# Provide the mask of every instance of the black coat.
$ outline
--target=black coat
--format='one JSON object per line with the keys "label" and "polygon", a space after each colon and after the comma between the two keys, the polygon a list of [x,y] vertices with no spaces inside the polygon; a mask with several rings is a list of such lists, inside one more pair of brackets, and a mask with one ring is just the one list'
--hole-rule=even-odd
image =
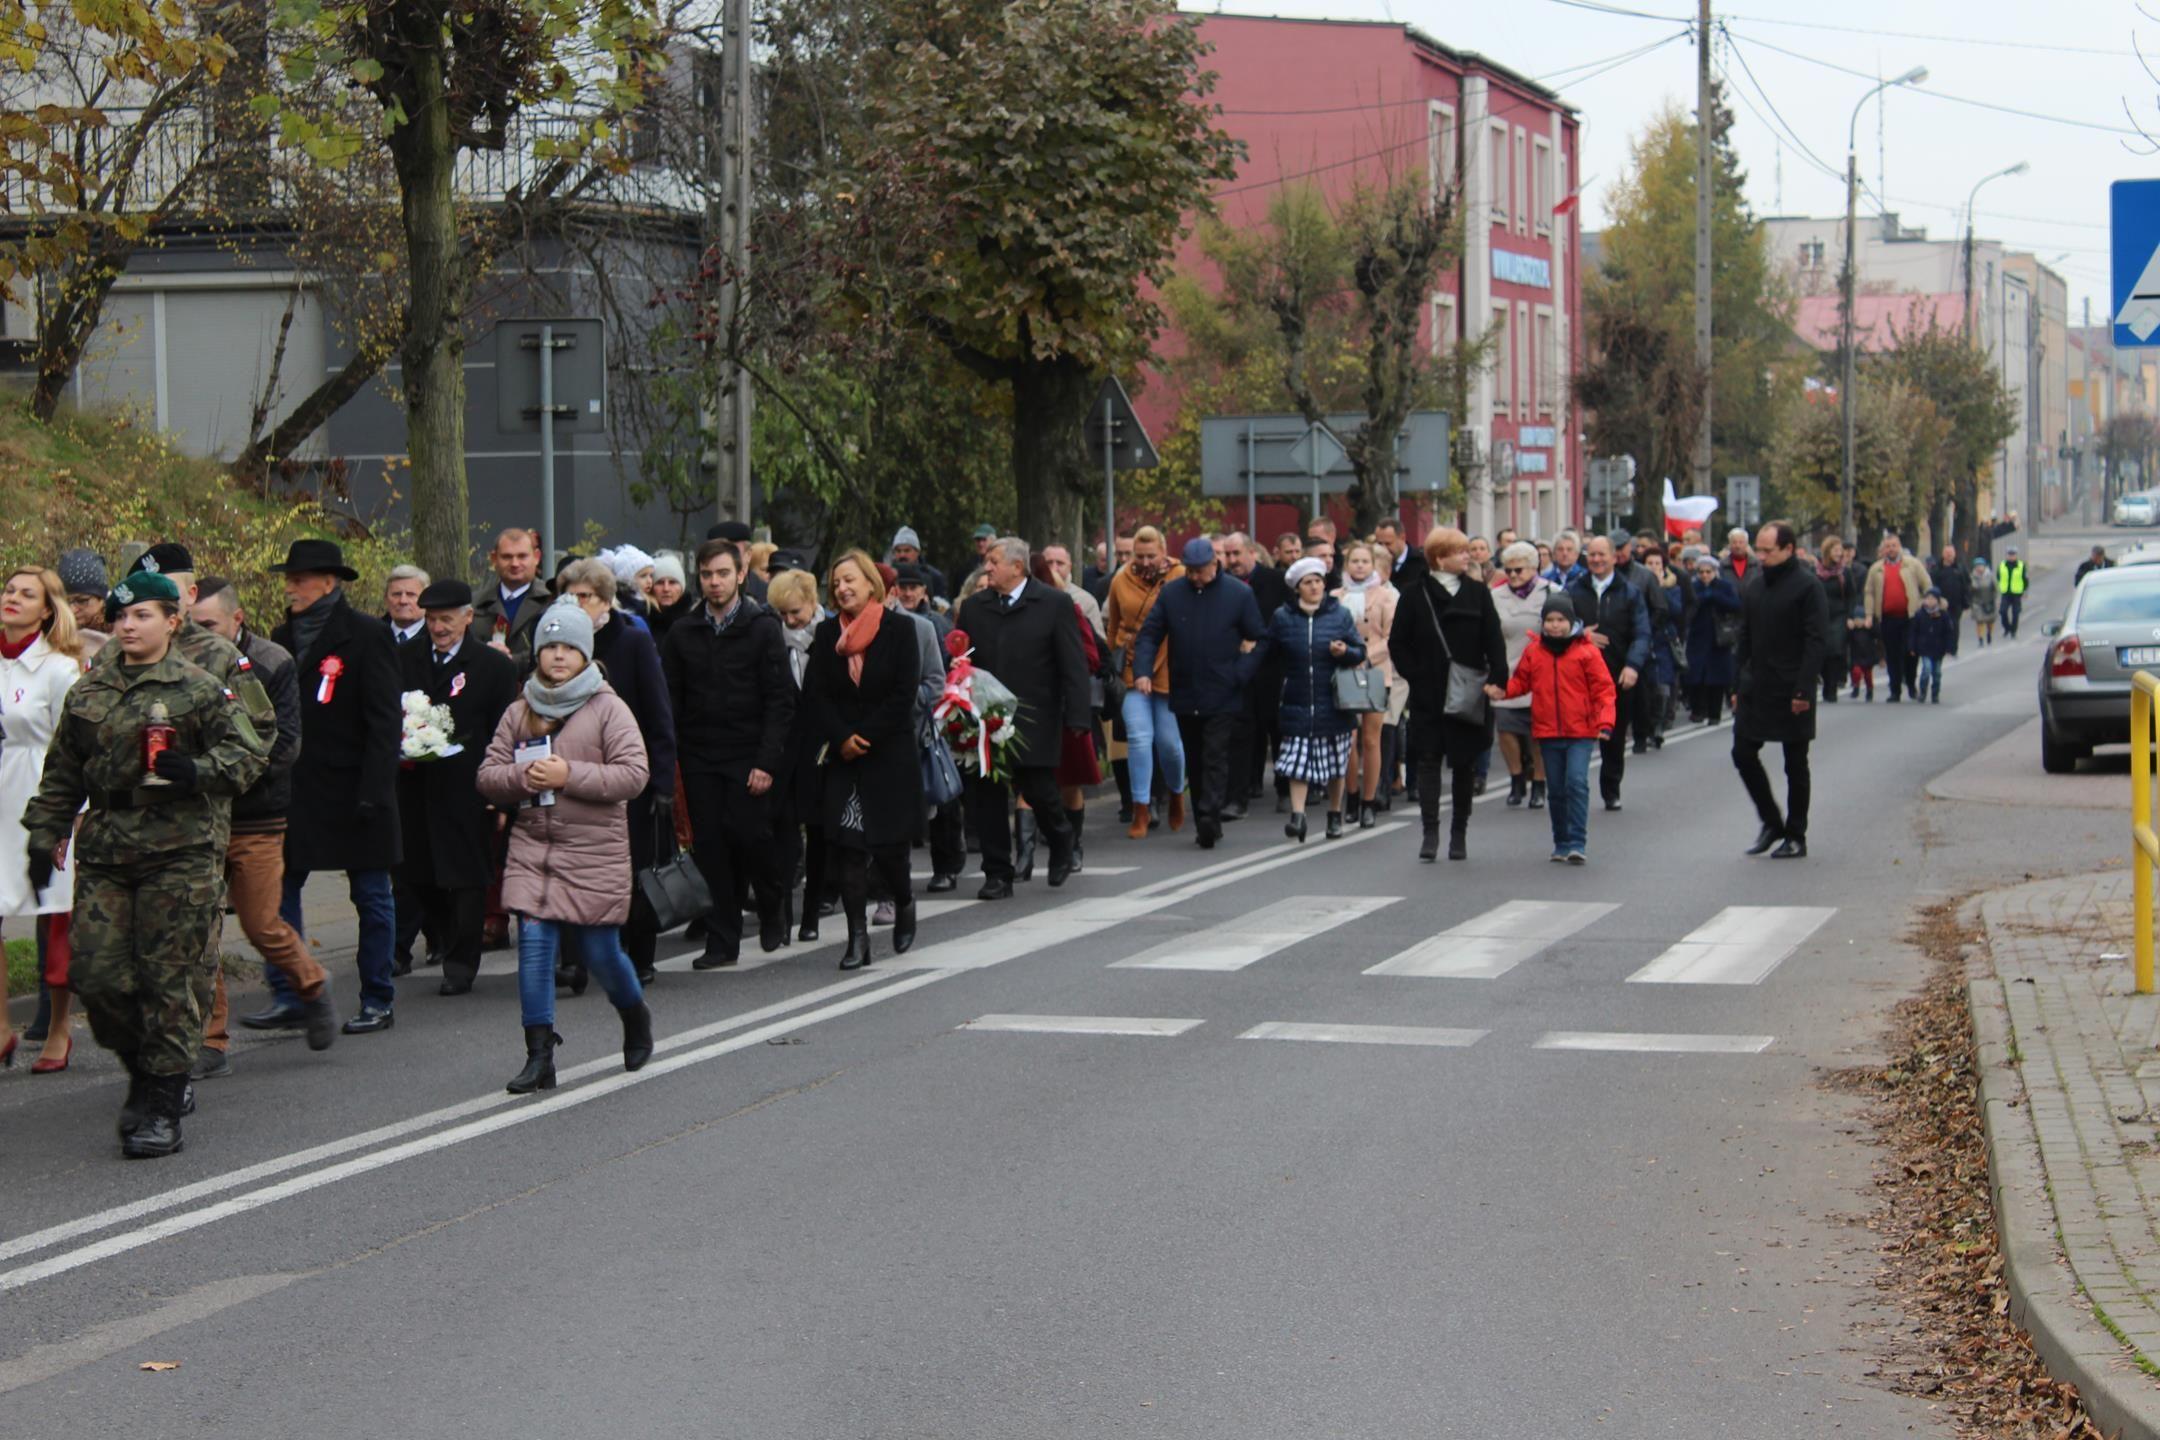
{"label": "black coat", "polygon": [[610,687],[632,712],[647,750],[651,776],[643,798],[658,794],[673,795],[676,740],[672,707],[655,641],[621,612],[616,612],[594,635],[593,661],[601,665]]}
{"label": "black coat", "polygon": [[695,589],[686,589],[673,606],[664,606],[649,603],[646,608],[646,619],[657,647],[663,643],[666,635],[679,620],[692,613],[700,603]]}
{"label": "black coat", "polygon": [[1265,562],[1255,564],[1250,575],[1244,578],[1244,583],[1251,589],[1263,625],[1267,623],[1278,609],[1291,601],[1292,596],[1281,572]]}
{"label": "black coat", "polygon": [[260,778],[245,792],[233,800],[231,814],[234,833],[270,833],[284,830],[291,799],[291,772],[300,750],[300,702],[293,658],[284,647],[243,627],[237,645],[269,695],[276,715],[276,729],[268,765]]}
{"label": "black coat", "polygon": [[1030,579],[1014,605],[1007,607],[1001,594],[986,586],[962,604],[957,628],[967,633],[974,652],[973,663],[1010,689],[1018,700],[1019,766],[1057,768],[1062,751],[1064,729],[1086,729],[1091,723],[1089,677],[1072,600],[1062,591]]}
{"label": "black coat", "polygon": [[1818,572],[1817,578],[1824,595],[1827,615],[1826,652],[1827,656],[1842,656],[1846,653],[1849,633],[1846,622],[1863,609],[1863,575],[1847,562],[1833,575],[1825,577]]}
{"label": "black coat", "polygon": [[716,633],[707,613],[695,612],[679,620],[669,631],[660,653],[665,687],[672,704],[677,762],[685,774],[714,775],[744,781],[754,768],[778,781],[785,780],[789,730],[795,719],[797,699],[778,616],[761,603],[744,595],[728,627]]}
{"label": "black coat", "polygon": [[434,645],[424,636],[399,650],[402,690],[424,690],[432,703],[446,704],[451,712],[453,738],[462,752],[444,759],[410,764],[399,775],[399,805],[403,842],[402,876],[406,885],[451,889],[484,888],[491,882],[497,841],[496,809],[480,797],[475,784],[480,763],[508,705],[517,698],[520,687],[515,664],[469,632],[450,661],[436,665]]}
{"label": "black coat", "polygon": [[1955,561],[1947,563],[1937,560],[1927,566],[1932,584],[1942,591],[1947,608],[1954,614],[1960,614],[1971,606],[1971,587],[1969,574],[1965,566]]}
{"label": "black coat", "polygon": [[1203,589],[1184,576],[1164,582],[1142,623],[1131,652],[1134,675],[1152,675],[1162,643],[1169,639],[1169,696],[1172,712],[1179,715],[1235,714],[1242,706],[1241,649],[1243,642],[1259,642],[1266,633],[1250,587],[1234,577],[1221,573]]}
{"label": "black coat", "polygon": [[1390,560],[1391,568],[1388,579],[1400,595],[1409,595],[1417,583],[1430,575],[1429,566],[1420,550],[1413,547],[1406,549],[1399,565]]}
{"label": "black coat", "polygon": [[1647,672],[1650,649],[1650,625],[1648,605],[1640,590],[1617,571],[1602,597],[1596,591],[1594,578],[1586,572],[1571,583],[1567,590],[1585,627],[1596,627],[1609,643],[1601,650],[1609,671],[1617,686],[1622,669],[1632,667],[1639,677]]}
{"label": "black coat", "polygon": [[294,653],[301,714],[301,749],[291,773],[291,801],[284,845],[287,872],[393,869],[402,859],[396,783],[402,726],[401,687],[396,648],[386,624],[355,611],[340,593],[312,646],[296,652],[290,620],[273,632],[273,640]]}
{"label": "black coat", "polygon": [[[803,691],[812,761],[822,749],[824,782],[818,815],[828,842],[847,845],[840,821],[851,796],[860,796],[864,844],[871,848],[908,845],[923,816],[919,734],[913,721],[920,675],[920,649],[914,622],[904,615],[887,612],[864,656],[861,684],[850,679],[847,659],[836,650],[842,623],[834,616],[819,623],[808,657]],[[853,761],[842,758],[842,744],[853,734],[869,743],[869,751]]]}
{"label": "black coat", "polygon": [[1488,683],[1505,684],[1508,678],[1506,643],[1490,587],[1465,576],[1453,598],[1429,573],[1400,595],[1389,637],[1388,657],[1398,673],[1410,686],[1410,753],[1418,759],[1443,759],[1458,765],[1472,762],[1489,744],[1490,724],[1469,722],[1444,714],[1450,660],[1486,677]]}
{"label": "black coat", "polygon": [[[1742,591],[1742,627],[1735,654],[1738,669],[1736,735],[1769,744],[1813,740],[1816,726],[1814,705],[1825,655],[1828,612],[1822,587],[1813,573],[1794,561],[1752,572]],[[1790,705],[1795,698],[1812,702],[1806,710],[1795,715]]]}

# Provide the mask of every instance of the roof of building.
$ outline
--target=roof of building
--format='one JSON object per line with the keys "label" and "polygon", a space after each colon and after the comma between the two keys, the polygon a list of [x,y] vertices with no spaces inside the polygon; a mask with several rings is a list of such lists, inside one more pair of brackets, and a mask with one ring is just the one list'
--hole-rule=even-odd
{"label": "roof of building", "polygon": [[1546,101],[1571,116],[1579,114],[1578,108],[1561,99],[1557,92],[1514,69],[1479,53],[1450,46],[1412,25],[1390,20],[1281,16],[1248,12],[1217,10],[1208,12],[1190,12],[1196,20],[1225,19],[1261,21],[1286,24],[1375,27],[1398,29],[1410,40],[1462,66],[1486,72]]}
{"label": "roof of building", "polygon": [[[1906,292],[1856,295],[1854,315],[1857,349],[1862,353],[1883,353],[1897,349],[1902,336],[1934,328],[1951,332],[1959,327],[1963,308],[1962,295],[1953,292],[1928,294]],[[1842,325],[1839,297],[1834,294],[1799,298],[1792,328],[1805,345],[1819,351],[1836,350]]]}

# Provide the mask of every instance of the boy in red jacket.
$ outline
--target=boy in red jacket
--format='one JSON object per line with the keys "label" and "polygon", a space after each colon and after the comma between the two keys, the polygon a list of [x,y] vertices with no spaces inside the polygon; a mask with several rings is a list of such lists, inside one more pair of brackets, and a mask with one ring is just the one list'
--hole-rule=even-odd
{"label": "boy in red jacket", "polygon": [[1488,685],[1487,694],[1494,700],[1531,696],[1532,731],[1543,753],[1551,796],[1549,808],[1554,840],[1551,862],[1585,865],[1589,803],[1589,763],[1598,741],[1608,737],[1614,725],[1616,694],[1609,672],[1595,645],[1584,636],[1582,622],[1569,597],[1555,592],[1542,606],[1540,642],[1526,647],[1506,689]]}

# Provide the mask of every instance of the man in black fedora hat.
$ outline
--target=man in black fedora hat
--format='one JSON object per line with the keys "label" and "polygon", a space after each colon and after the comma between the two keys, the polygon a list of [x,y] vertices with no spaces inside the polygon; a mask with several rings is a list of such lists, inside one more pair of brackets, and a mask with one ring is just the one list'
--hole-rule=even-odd
{"label": "man in black fedora hat", "polygon": [[[427,643],[407,646],[399,655],[402,691],[424,693],[429,703],[449,708],[451,740],[459,754],[415,763],[399,772],[399,810],[402,832],[401,888],[419,907],[432,950],[439,946],[444,970],[439,993],[453,995],[470,992],[480,967],[486,891],[493,877],[498,814],[479,794],[475,784],[480,761],[519,685],[517,666],[507,657],[469,635],[475,596],[463,581],[441,580],[430,583],[418,597]],[[417,925],[401,912],[399,931],[408,936]]]}
{"label": "man in black fedora hat", "polygon": [[[269,569],[284,576],[289,615],[272,637],[295,657],[301,704],[301,751],[291,773],[291,805],[287,829],[282,914],[304,936],[301,892],[311,871],[344,870],[359,922],[356,956],[360,977],[361,1009],[341,1027],[349,1035],[386,1031],[392,1023],[395,908],[391,873],[402,857],[396,783],[401,727],[400,683],[395,647],[387,625],[350,607],[340,585],[358,578],[336,543],[323,538],[292,541],[285,561]],[[242,1020],[256,1029],[288,1028],[304,1023],[304,1012],[272,972],[273,1005]]]}

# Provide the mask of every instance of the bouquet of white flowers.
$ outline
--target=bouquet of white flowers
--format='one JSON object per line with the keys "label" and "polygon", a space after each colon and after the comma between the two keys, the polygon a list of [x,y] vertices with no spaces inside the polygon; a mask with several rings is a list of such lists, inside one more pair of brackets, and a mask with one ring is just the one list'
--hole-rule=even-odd
{"label": "bouquet of white flowers", "polygon": [[445,758],[461,753],[462,747],[453,740],[453,719],[448,705],[431,703],[424,690],[410,690],[401,695],[402,716],[401,757],[404,761],[417,763]]}

